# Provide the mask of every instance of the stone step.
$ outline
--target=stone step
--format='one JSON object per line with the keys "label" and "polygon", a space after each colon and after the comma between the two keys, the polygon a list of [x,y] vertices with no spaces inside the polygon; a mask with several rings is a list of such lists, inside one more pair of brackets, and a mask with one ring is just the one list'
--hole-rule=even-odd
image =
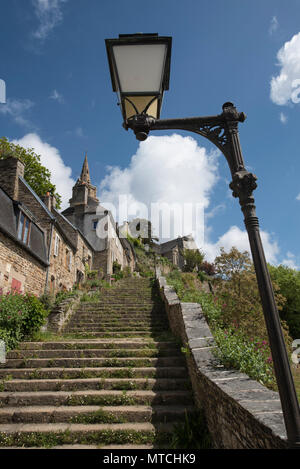
{"label": "stone step", "polygon": [[132,340],[125,339],[121,340],[94,340],[82,341],[78,340],[51,342],[24,342],[19,345],[18,350],[54,350],[58,349],[61,350],[66,349],[71,350],[78,349],[82,350],[97,349],[113,349],[117,348],[128,349],[133,349],[146,348],[159,350],[170,349],[176,349],[179,347],[176,343],[168,341],[164,342],[150,342],[138,340]]}
{"label": "stone step", "polygon": [[67,325],[64,329],[64,331],[69,332],[85,331],[86,332],[92,331],[97,332],[123,332],[138,331],[151,332],[156,330],[159,331],[162,329],[167,329],[167,326],[151,326],[153,325],[141,326],[137,325],[127,326],[113,323],[109,326],[106,327],[97,325],[98,324],[81,327],[83,326],[81,324],[73,323],[75,324]]}
{"label": "stone step", "polygon": [[186,378],[187,374],[185,366],[173,366],[169,367],[150,367],[126,368],[122,367],[104,368],[99,367],[95,368],[67,368],[69,369],[55,367],[51,368],[37,368],[39,369],[26,368],[6,369],[0,368],[0,379],[4,380],[19,379],[29,380],[36,379],[72,379],[95,378],[157,378],[170,378],[174,379],[181,378]]}
{"label": "stone step", "polygon": [[52,379],[14,379],[3,382],[1,386],[2,392],[20,392],[53,391],[69,391],[110,389],[117,390],[183,390],[183,391],[188,389],[188,381],[183,378],[135,378],[129,377],[131,378],[105,378],[65,379],[67,378],[60,379],[56,378]]}
{"label": "stone step", "polygon": [[86,324],[102,324],[103,326],[112,324],[117,325],[117,324],[124,325],[128,324],[131,325],[140,325],[138,326],[147,325],[145,326],[154,325],[168,325],[168,322],[166,318],[146,318],[126,316],[115,317],[110,315],[105,315],[101,317],[96,316],[88,316],[90,317],[84,316],[75,315],[71,318],[69,323],[73,322],[77,323]]}
{"label": "stone step", "polygon": [[134,357],[138,358],[143,357],[161,357],[176,356],[180,355],[180,351],[177,349],[169,349],[157,350],[148,348],[148,349],[141,348],[135,349],[122,348],[118,349],[102,349],[88,349],[70,350],[66,349],[44,350],[21,350],[7,352],[7,359],[37,358],[87,358],[118,357]]}
{"label": "stone step", "polygon": [[127,422],[136,423],[147,422],[158,423],[156,422],[168,423],[176,421],[185,417],[185,413],[190,414],[194,411],[194,406],[146,406],[105,406],[101,407],[97,406],[39,406],[15,407],[8,407],[0,409],[0,425],[6,424],[51,423],[59,423],[63,422],[70,423],[94,424],[109,423],[123,423]]}
{"label": "stone step", "polygon": [[115,330],[111,328],[103,328],[103,330],[99,330],[99,328],[92,328],[84,330],[83,328],[74,327],[64,329],[64,332],[68,334],[74,335],[77,337],[102,337],[106,338],[110,337],[117,338],[124,337],[127,335],[132,335],[133,337],[137,337],[141,336],[148,337],[151,335],[158,335],[158,334],[168,330],[168,329],[159,328],[137,329],[138,328],[122,330],[118,328]]}
{"label": "stone step", "polygon": [[174,355],[176,356],[169,357],[149,358],[145,357],[141,358],[130,357],[94,358],[57,358],[53,359],[43,358],[8,359],[4,367],[9,368],[34,368],[57,367],[97,367],[95,366],[104,367],[135,367],[142,366],[140,367],[153,366],[184,366],[185,362],[183,357]]}
{"label": "stone step", "polygon": [[[102,301],[98,304],[94,303],[83,305],[86,303],[81,303],[77,310],[79,312],[103,311],[119,310],[126,311],[138,311],[153,312],[154,307],[152,303],[145,305],[139,303],[131,304],[125,304],[124,302],[116,303],[108,302],[106,303]],[[159,308],[155,308],[155,312],[159,312]]]}
{"label": "stone step", "polygon": [[97,313],[75,313],[71,320],[75,318],[78,320],[101,320],[105,321],[110,320],[124,320],[144,322],[147,321],[161,321],[168,322],[167,317],[160,315],[153,315],[151,314],[147,315],[139,313],[132,314],[124,313],[117,314],[112,312],[110,313]]}
{"label": "stone step", "polygon": [[159,438],[159,441],[166,440],[171,433],[173,426],[172,424],[160,424],[154,425],[148,422],[144,423],[104,424],[71,424],[67,423],[37,424],[0,424],[0,446],[50,447],[68,444],[78,444],[78,442],[85,444],[95,444],[99,445],[126,444],[155,443]]}
{"label": "stone step", "polygon": [[175,390],[158,391],[154,390],[136,390],[132,391],[114,390],[83,390],[81,391],[57,391],[13,392],[4,392],[0,393],[0,403],[1,407],[5,408],[5,406],[12,407],[55,405],[55,406],[62,405],[74,406],[81,405],[96,405],[100,406],[109,405],[113,406],[128,405],[190,405],[192,401],[191,391]]}

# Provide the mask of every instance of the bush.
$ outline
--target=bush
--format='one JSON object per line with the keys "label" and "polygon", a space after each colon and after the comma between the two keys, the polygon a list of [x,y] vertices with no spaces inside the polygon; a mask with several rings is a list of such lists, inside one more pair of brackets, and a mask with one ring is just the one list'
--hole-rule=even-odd
{"label": "bush", "polygon": [[267,386],[272,389],[276,389],[276,382],[273,367],[272,359],[269,347],[267,341],[258,339],[249,340],[242,332],[238,332],[231,329],[216,328],[214,331],[214,337],[218,346],[218,347],[214,349],[214,353],[220,360],[223,365],[229,368],[235,368],[245,373],[250,377]]}
{"label": "bush", "polygon": [[38,331],[43,324],[45,320],[47,313],[42,302],[35,296],[28,294],[23,295],[13,292],[0,296],[0,338],[5,341],[7,348],[11,349],[15,347],[19,341],[28,338]]}
{"label": "bush", "polygon": [[117,273],[121,272],[122,267],[121,264],[120,264],[116,261],[114,261],[113,264],[113,273],[115,274],[119,274]]}
{"label": "bush", "polygon": [[208,261],[203,261],[200,266],[199,269],[200,272],[203,272],[209,276],[212,276],[216,274],[216,268],[214,264],[212,263],[206,262]]}
{"label": "bush", "polygon": [[26,307],[24,312],[22,315],[22,332],[25,336],[29,336],[34,333],[39,331],[39,330],[44,323],[46,316],[46,312],[44,306],[36,296],[26,294],[24,300],[26,303]]}
{"label": "bush", "polygon": [[286,301],[280,313],[281,318],[287,322],[291,336],[295,339],[300,338],[300,272],[282,265],[276,267],[268,265],[272,281],[278,285],[280,294],[285,297]]}
{"label": "bush", "polygon": [[199,271],[200,266],[203,262],[204,258],[204,254],[200,251],[197,249],[194,250],[190,249],[185,249],[183,253],[184,258],[185,262],[184,270],[187,272],[192,272],[197,268]]}
{"label": "bush", "polygon": [[41,298],[39,298],[44,307],[46,311],[50,312],[53,308],[55,304],[56,298],[54,294],[50,293],[44,293],[44,294],[39,297]]}

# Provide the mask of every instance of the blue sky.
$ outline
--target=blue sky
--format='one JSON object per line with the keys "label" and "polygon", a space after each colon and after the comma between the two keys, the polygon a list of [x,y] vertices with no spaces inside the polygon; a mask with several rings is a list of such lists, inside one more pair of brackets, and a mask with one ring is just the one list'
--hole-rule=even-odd
{"label": "blue sky", "polygon": [[2,0],[0,38],[1,47],[0,78],[5,80],[7,88],[7,104],[0,104],[1,135],[35,149],[42,157],[42,162],[50,168],[53,178],[66,203],[72,186],[80,172],[85,151],[87,151],[93,183],[99,187],[98,193],[100,200],[115,201],[118,193],[127,192],[134,203],[186,201],[205,203],[205,249],[211,259],[221,245],[228,247],[234,244],[243,249],[249,247],[238,202],[231,197],[228,187],[230,176],[224,157],[215,153],[213,147],[204,138],[180,132],[160,132],[140,145],[131,132],[125,132],[121,126],[121,114],[111,87],[104,42],[105,38],[117,37],[119,33],[154,32],[173,37],[170,89],[165,95],[161,118],[218,114],[224,101],[233,101],[239,110],[247,113],[247,119],[239,128],[246,166],[258,176],[258,189],[254,192],[268,261],[300,267],[299,228],[300,194],[299,121],[300,104],[297,98],[297,81],[300,77],[300,4],[298,0],[289,0],[288,5],[280,0],[216,0],[212,3],[201,0],[155,0],[144,2],[134,0],[109,2],[98,0]]}

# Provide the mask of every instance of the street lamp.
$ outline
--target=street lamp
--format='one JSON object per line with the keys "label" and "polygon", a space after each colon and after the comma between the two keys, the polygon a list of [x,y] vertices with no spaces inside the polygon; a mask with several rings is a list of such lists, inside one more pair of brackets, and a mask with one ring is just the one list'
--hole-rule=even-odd
{"label": "street lamp", "polygon": [[168,89],[169,80],[171,45],[171,37],[160,37],[156,34],[119,35],[119,39],[107,39],[106,44],[113,88],[118,94],[124,121],[123,125],[126,130],[132,129],[138,140],[146,140],[150,130],[167,130],[174,129],[190,131],[201,135],[217,146],[224,155],[231,171],[232,181],[229,186],[234,197],[238,198],[244,217],[245,226],[248,234],[269,340],[288,439],[290,447],[300,449],[300,410],[280,323],[279,316],[261,239],[253,192],[257,188],[256,176],[246,170],[239,139],[238,124],[246,119],[245,113],[239,113],[232,103],[227,102],[223,105],[221,114],[213,116],[172,119],[159,119],[161,105],[164,90]]}

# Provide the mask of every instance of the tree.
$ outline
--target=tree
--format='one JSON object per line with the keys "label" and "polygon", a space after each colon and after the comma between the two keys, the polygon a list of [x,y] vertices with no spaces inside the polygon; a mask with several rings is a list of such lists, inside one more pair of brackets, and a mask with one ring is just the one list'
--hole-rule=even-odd
{"label": "tree", "polygon": [[215,261],[216,271],[219,276],[224,279],[231,280],[234,276],[239,275],[242,271],[250,269],[252,263],[248,251],[240,252],[236,247],[232,247],[229,253],[226,253],[222,246],[220,249],[220,255],[216,257]]}
{"label": "tree", "polygon": [[288,324],[291,336],[295,339],[300,338],[300,272],[288,267],[282,265],[274,266],[268,265],[272,281],[277,283],[281,294],[286,298],[286,302],[283,308],[280,312],[281,319],[285,320]]}
{"label": "tree", "polygon": [[0,140],[0,158],[3,159],[13,156],[18,158],[25,164],[24,173],[24,178],[27,182],[37,194],[40,197],[44,197],[48,191],[49,192],[56,197],[56,208],[60,208],[61,204],[61,196],[56,191],[56,186],[51,181],[51,172],[40,163],[40,156],[35,153],[33,149],[26,149],[18,145],[9,142],[7,138],[3,137]]}
{"label": "tree", "polygon": [[[219,303],[222,309],[222,320],[226,326],[235,327],[241,330],[250,338],[259,337],[268,340],[264,317],[257,282],[255,271],[248,252],[240,252],[234,246],[228,254],[222,247],[220,256],[216,257],[215,262],[216,270],[219,275],[216,295]],[[285,302],[285,298],[280,294],[278,285],[273,281],[275,296],[278,309],[281,310]],[[287,343],[290,342],[287,332],[284,331]],[[282,327],[286,329],[285,322]]]}
{"label": "tree", "polygon": [[204,254],[200,251],[198,249],[192,250],[194,249],[184,249],[183,254],[185,262],[184,270],[187,272],[193,272],[197,267],[198,271],[204,259]]}

